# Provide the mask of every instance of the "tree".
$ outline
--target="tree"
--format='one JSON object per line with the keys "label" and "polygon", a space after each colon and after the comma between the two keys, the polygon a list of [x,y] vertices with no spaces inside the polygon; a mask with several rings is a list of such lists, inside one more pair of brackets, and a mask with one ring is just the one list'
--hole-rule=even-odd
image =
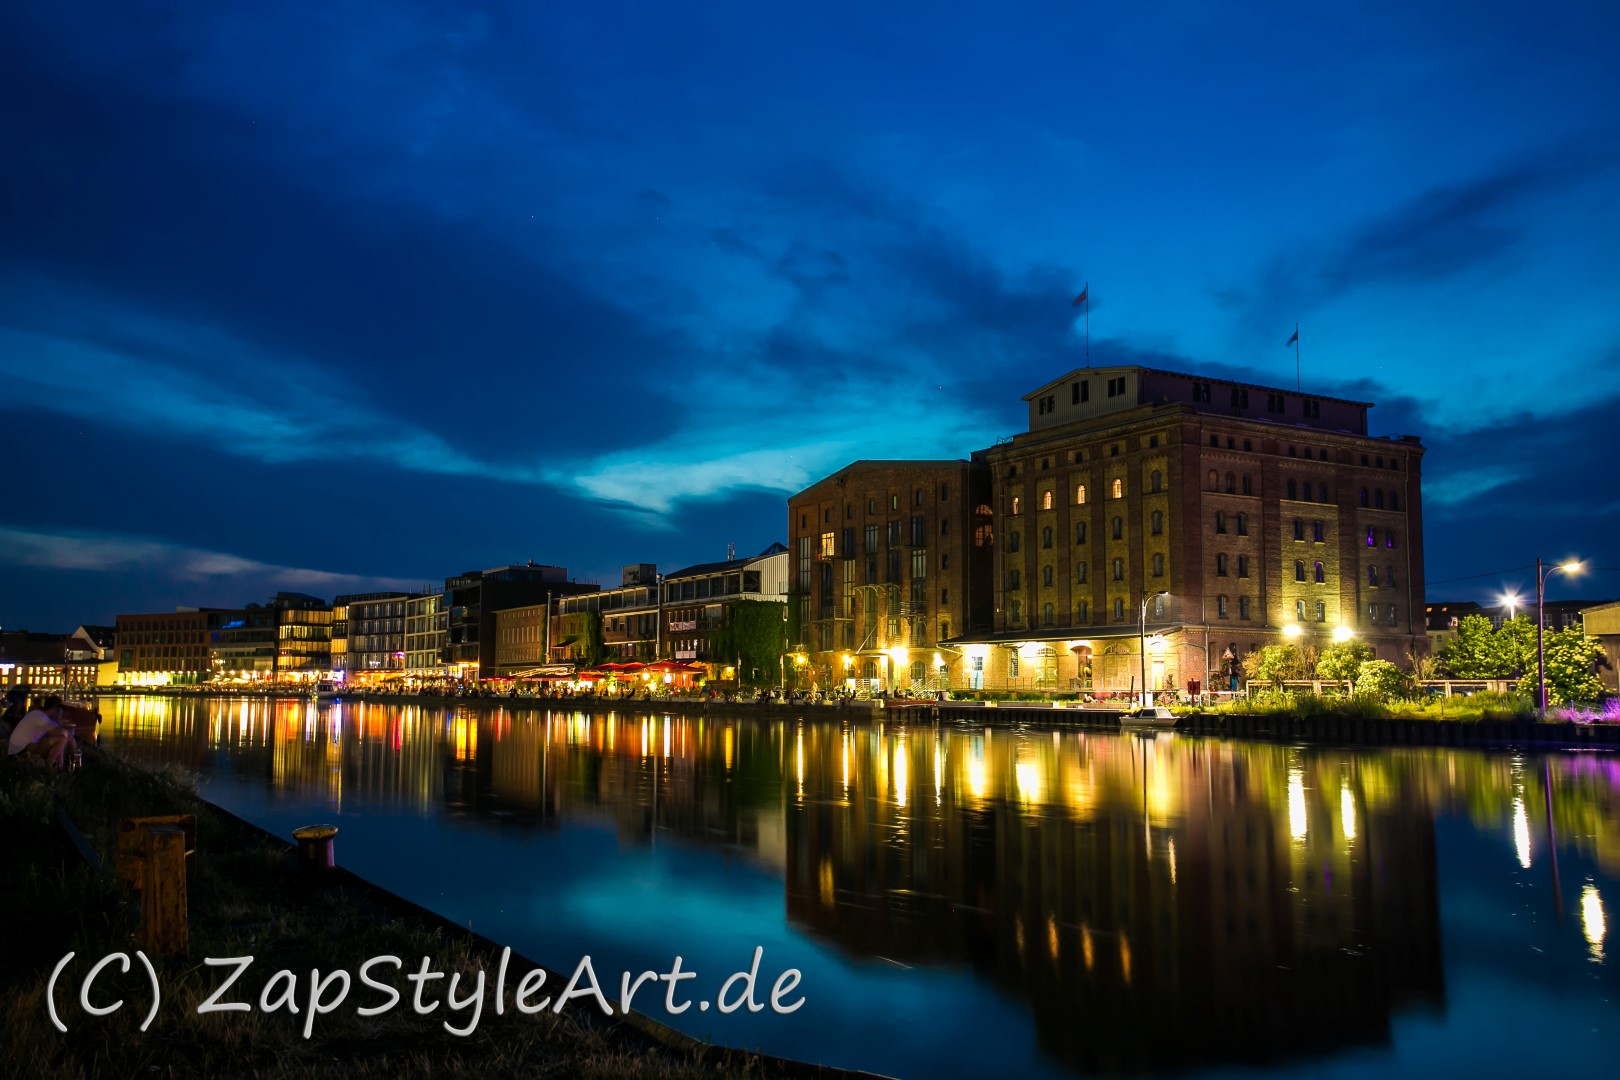
{"label": "tree", "polygon": [[730,605],[726,625],[711,639],[714,658],[724,663],[738,663],[737,682],[740,687],[746,682],[756,685],[776,686],[780,678],[780,664],[788,642],[788,607],[781,602],[742,600]]}
{"label": "tree", "polygon": [[1505,621],[1495,636],[1496,655],[1503,668],[1503,677],[1519,676],[1535,668],[1536,661],[1535,624],[1527,615]]}
{"label": "tree", "polygon": [[1315,667],[1317,677],[1338,682],[1351,682],[1357,678],[1359,669],[1365,662],[1373,660],[1375,655],[1373,649],[1364,643],[1352,640],[1334,644],[1324,649]]}
{"label": "tree", "polygon": [[[1549,704],[1566,704],[1595,700],[1602,696],[1603,688],[1595,669],[1605,659],[1600,641],[1587,635],[1580,629],[1572,627],[1545,636],[1546,687]],[[1520,684],[1520,690],[1535,695],[1537,675],[1536,667],[1533,661]]]}
{"label": "tree", "polygon": [[593,667],[602,662],[606,652],[606,647],[601,616],[598,612],[587,611],[582,613],[583,617],[580,638],[580,644],[584,665]]}
{"label": "tree", "polygon": [[1276,684],[1289,680],[1303,679],[1309,669],[1299,647],[1293,644],[1265,645],[1259,651],[1245,658],[1245,671],[1251,678],[1268,681]]}
{"label": "tree", "polygon": [[1385,660],[1369,659],[1359,665],[1355,680],[1355,696],[1384,701],[1403,692],[1407,682],[1407,675],[1397,665]]}
{"label": "tree", "polygon": [[1478,679],[1501,678],[1508,676],[1512,670],[1495,637],[1495,632],[1489,620],[1482,615],[1467,615],[1460,621],[1455,638],[1448,644],[1441,656],[1442,666],[1451,677],[1462,679]]}

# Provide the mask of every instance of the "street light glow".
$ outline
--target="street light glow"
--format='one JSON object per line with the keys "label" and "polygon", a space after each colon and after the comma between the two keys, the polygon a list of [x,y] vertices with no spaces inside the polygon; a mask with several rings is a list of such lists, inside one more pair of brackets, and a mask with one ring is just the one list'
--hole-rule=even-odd
{"label": "street light glow", "polygon": [[1341,643],[1348,640],[1354,636],[1354,632],[1350,627],[1343,625],[1338,625],[1333,632],[1333,640],[1337,643]]}
{"label": "street light glow", "polygon": [[1583,562],[1577,560],[1567,562],[1555,568],[1567,573],[1577,573],[1582,570]]}
{"label": "street light glow", "polygon": [[1289,638],[1297,638],[1303,633],[1302,628],[1297,624],[1289,623],[1282,628],[1282,633]]}

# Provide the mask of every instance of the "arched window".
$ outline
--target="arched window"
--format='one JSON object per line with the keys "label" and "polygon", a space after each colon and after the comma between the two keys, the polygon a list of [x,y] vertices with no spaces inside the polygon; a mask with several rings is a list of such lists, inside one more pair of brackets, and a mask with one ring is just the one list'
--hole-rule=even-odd
{"label": "arched window", "polygon": [[1008,552],[1018,552],[1021,547],[1021,533],[1014,531],[1008,535]]}
{"label": "arched window", "polygon": [[1246,555],[1238,555],[1237,576],[1241,578],[1249,578],[1249,557]]}
{"label": "arched window", "polygon": [[1295,480],[1289,479],[1286,483],[1286,495],[1288,499],[1293,500],[1297,498],[1297,484]]}
{"label": "arched window", "polygon": [[1397,609],[1395,604],[1389,604],[1387,611],[1387,617],[1388,625],[1393,626],[1397,625]]}
{"label": "arched window", "polygon": [[1388,585],[1393,587],[1397,584],[1396,577],[1395,568],[1392,566],[1386,568],[1386,573],[1385,580]]}
{"label": "arched window", "polygon": [[1326,613],[1325,608],[1325,603],[1322,601],[1316,601],[1316,622],[1325,622]]}
{"label": "arched window", "polygon": [[1054,624],[1054,605],[1048,602],[1043,605],[1043,611],[1042,615],[1043,621],[1043,625],[1050,627]]}
{"label": "arched window", "polygon": [[1079,484],[1076,490],[1076,505],[1084,505],[1087,501],[1087,490],[1085,484]]}
{"label": "arched window", "polygon": [[1151,534],[1156,536],[1163,534],[1163,520],[1164,516],[1162,511],[1156,510],[1152,512],[1150,520],[1151,524]]}
{"label": "arched window", "polygon": [[1161,491],[1162,485],[1162,474],[1156,470],[1151,473],[1150,480],[1150,491],[1157,492]]}
{"label": "arched window", "polygon": [[1051,490],[1046,490],[1041,493],[1042,504],[1041,508],[1044,510],[1051,510],[1053,507],[1053,494]]}
{"label": "arched window", "polygon": [[1228,561],[1226,553],[1221,553],[1216,555],[1216,576],[1228,576]]}
{"label": "arched window", "polygon": [[1076,524],[1076,544],[1086,544],[1086,523],[1080,522]]}
{"label": "arched window", "polygon": [[1246,596],[1239,599],[1239,617],[1246,620],[1250,618],[1250,598]]}
{"label": "arched window", "polygon": [[1384,493],[1383,489],[1378,489],[1374,491],[1374,507],[1380,509],[1384,508]]}
{"label": "arched window", "polygon": [[1213,491],[1218,490],[1218,474],[1216,470],[1211,469],[1208,474],[1207,481],[1208,490]]}
{"label": "arched window", "polygon": [[1115,558],[1112,563],[1112,572],[1113,580],[1118,581],[1124,580],[1124,563],[1122,558]]}
{"label": "arched window", "polygon": [[1375,536],[1376,530],[1372,527],[1368,527],[1366,535],[1366,542],[1367,546],[1376,546],[1376,541]]}
{"label": "arched window", "polygon": [[1296,621],[1304,622],[1305,618],[1305,602],[1302,598],[1296,601]]}
{"label": "arched window", "polygon": [[1215,515],[1215,530],[1217,534],[1222,534],[1226,533],[1226,520],[1224,511],[1217,511]]}
{"label": "arched window", "polygon": [[1331,501],[1330,499],[1328,486],[1324,483],[1319,485],[1319,501],[1323,503],[1327,503]]}
{"label": "arched window", "polygon": [[1076,606],[1076,622],[1083,624],[1089,622],[1089,603],[1085,600],[1079,600]]}
{"label": "arched window", "polygon": [[1226,474],[1225,489],[1226,493],[1230,494],[1236,492],[1236,482],[1234,473],[1229,472]]}
{"label": "arched window", "polygon": [[1117,515],[1112,521],[1112,539],[1119,540],[1123,539],[1123,519]]}
{"label": "arched window", "polygon": [[1359,505],[1362,507],[1368,507],[1369,503],[1369,493],[1367,488],[1362,488],[1359,492]]}
{"label": "arched window", "polygon": [[1152,557],[1152,572],[1154,577],[1163,577],[1165,562],[1163,553],[1155,553]]}
{"label": "arched window", "polygon": [[1166,600],[1165,596],[1161,595],[1156,595],[1153,599],[1153,613],[1155,617],[1161,617],[1165,614]]}
{"label": "arched window", "polygon": [[1305,566],[1302,560],[1296,560],[1295,565],[1295,580],[1299,582],[1304,582],[1306,578]]}
{"label": "arched window", "polygon": [[1225,595],[1217,595],[1217,616],[1220,618],[1229,618],[1228,603],[1228,597]]}
{"label": "arched window", "polygon": [[1244,536],[1248,535],[1247,526],[1247,518],[1245,513],[1240,512],[1236,516],[1236,529],[1237,535]]}
{"label": "arched window", "polygon": [[1053,567],[1047,566],[1042,568],[1042,582],[1044,587],[1052,587],[1053,583],[1054,573]]}
{"label": "arched window", "polygon": [[1385,529],[1385,547],[1392,550],[1395,546],[1395,535],[1394,531],[1390,529]]}
{"label": "arched window", "polygon": [[1325,583],[1325,573],[1323,564],[1318,560],[1314,565],[1314,582],[1320,584]]}
{"label": "arched window", "polygon": [[1049,549],[1053,548],[1054,531],[1051,526],[1044,526],[1042,530],[1042,545],[1043,549]]}
{"label": "arched window", "polygon": [[1116,478],[1112,481],[1111,492],[1113,498],[1118,499],[1123,497],[1123,487],[1122,480]]}
{"label": "arched window", "polygon": [[1253,483],[1251,474],[1244,474],[1242,478],[1242,493],[1245,495],[1253,495]]}
{"label": "arched window", "polygon": [[1378,572],[1376,566],[1368,566],[1367,570],[1368,582],[1368,586],[1378,586]]}
{"label": "arched window", "polygon": [[1302,519],[1296,519],[1293,519],[1293,536],[1296,541],[1304,541],[1304,528]]}
{"label": "arched window", "polygon": [[1021,587],[1021,575],[1020,570],[1013,569],[1008,572],[1008,585],[1009,589],[1017,589]]}
{"label": "arched window", "polygon": [[1076,569],[1076,582],[1079,584],[1085,584],[1087,580],[1087,563],[1082,562],[1077,564]]}
{"label": "arched window", "polygon": [[1021,622],[1022,615],[1021,612],[1021,601],[1015,599],[1011,602],[1010,609],[1011,619],[1014,623]]}
{"label": "arched window", "polygon": [[1124,617],[1124,599],[1116,599],[1114,602],[1113,615],[1114,621],[1123,621]]}

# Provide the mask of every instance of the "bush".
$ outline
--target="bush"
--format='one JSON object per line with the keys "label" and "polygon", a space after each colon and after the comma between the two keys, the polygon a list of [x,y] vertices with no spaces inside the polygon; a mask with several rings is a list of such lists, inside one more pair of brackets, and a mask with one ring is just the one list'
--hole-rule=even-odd
{"label": "bush", "polygon": [[1408,684],[1407,675],[1398,667],[1389,661],[1372,659],[1362,662],[1357,669],[1355,683],[1355,693],[1357,697],[1373,701],[1386,701],[1402,693]]}

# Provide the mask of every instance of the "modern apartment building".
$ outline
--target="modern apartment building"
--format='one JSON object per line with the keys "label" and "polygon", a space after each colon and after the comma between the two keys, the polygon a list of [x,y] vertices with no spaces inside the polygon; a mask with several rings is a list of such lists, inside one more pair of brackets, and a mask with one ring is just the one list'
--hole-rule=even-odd
{"label": "modern apartment building", "polygon": [[746,600],[781,605],[783,621],[787,622],[788,580],[788,550],[777,542],[756,556],[690,566],[666,575],[662,582],[665,658],[703,664],[711,681],[757,682],[756,673],[735,671],[740,655],[720,648],[720,638],[733,619],[736,605]]}
{"label": "modern apartment building", "polygon": [[405,633],[405,673],[409,679],[431,681],[449,677],[450,671],[444,657],[447,641],[447,613],[444,609],[442,592],[430,592],[410,597],[406,600]]}
{"label": "modern apartment building", "polygon": [[551,662],[576,664],[593,660],[593,652],[601,653],[594,660],[618,662],[636,661],[649,662],[661,658],[659,579],[655,564],[634,564],[623,568],[621,587],[558,599],[553,614],[550,656]]}
{"label": "modern apartment building", "polygon": [[476,681],[497,675],[497,642],[495,614],[498,610],[543,604],[548,599],[598,590],[595,583],[569,582],[566,568],[531,563],[524,565],[509,565],[482,571],[470,571],[446,580],[443,605],[447,614],[446,641],[442,658],[452,677]]}
{"label": "modern apartment building", "polygon": [[333,676],[341,670],[346,681],[360,685],[373,684],[403,678],[406,667],[406,631],[407,607],[414,594],[398,591],[339,596],[334,601]]}
{"label": "modern apartment building", "polygon": [[114,650],[118,665],[117,684],[132,686],[182,685],[208,681],[214,676],[214,649],[220,642],[222,628],[240,617],[242,612],[232,609],[200,608],[180,608],[173,612],[117,615],[115,619]]}

